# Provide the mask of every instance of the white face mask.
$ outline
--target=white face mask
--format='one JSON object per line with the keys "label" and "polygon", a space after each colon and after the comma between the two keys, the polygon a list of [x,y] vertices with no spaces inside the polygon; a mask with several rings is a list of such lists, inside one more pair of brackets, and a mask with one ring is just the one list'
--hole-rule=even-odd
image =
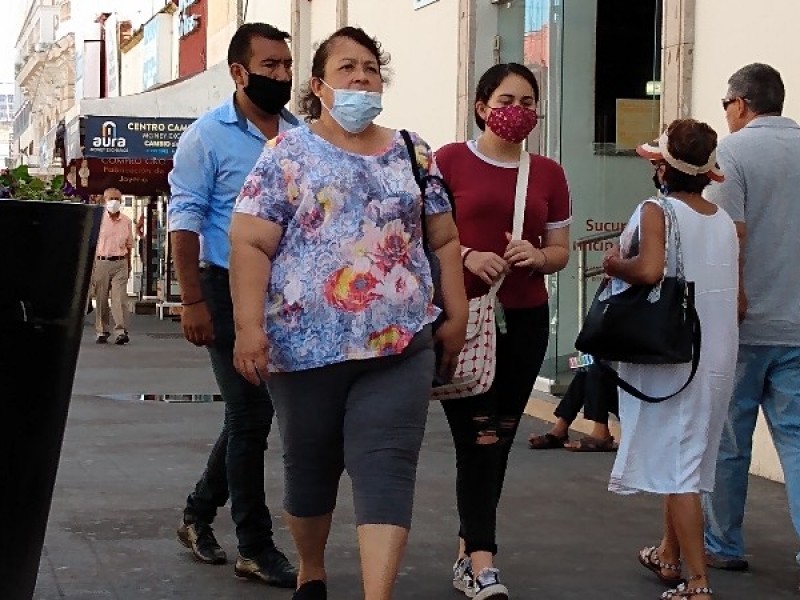
{"label": "white face mask", "polygon": [[333,88],[322,79],[323,84],[334,91],[334,102],[332,107],[325,107],[341,127],[350,133],[359,133],[365,130],[382,111],[382,93],[376,92]]}
{"label": "white face mask", "polygon": [[109,213],[114,214],[119,213],[121,204],[119,200],[111,199],[106,202],[106,208]]}

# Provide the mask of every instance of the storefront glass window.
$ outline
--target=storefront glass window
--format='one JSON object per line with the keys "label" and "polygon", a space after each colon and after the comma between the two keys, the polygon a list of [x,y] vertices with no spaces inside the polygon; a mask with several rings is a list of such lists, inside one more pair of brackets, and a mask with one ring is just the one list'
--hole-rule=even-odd
{"label": "storefront glass window", "polygon": [[575,356],[574,342],[582,315],[594,294],[599,278],[597,272],[604,252],[627,221],[636,204],[653,193],[649,164],[634,155],[635,144],[654,138],[661,129],[660,104],[662,1],[654,0],[525,0],[524,60],[538,77],[542,90],[540,108],[542,126],[529,141],[529,148],[560,161],[567,174],[573,205],[571,262],[562,273],[548,278],[551,301],[551,339],[538,388],[549,391],[561,392],[570,379],[569,357]]}

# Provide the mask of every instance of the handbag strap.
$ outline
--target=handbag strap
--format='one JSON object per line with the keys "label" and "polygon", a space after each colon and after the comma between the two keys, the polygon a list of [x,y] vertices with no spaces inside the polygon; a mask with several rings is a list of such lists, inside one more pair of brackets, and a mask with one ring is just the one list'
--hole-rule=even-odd
{"label": "handbag strap", "polygon": [[685,279],[685,273],[683,259],[683,252],[679,225],[673,204],[667,201],[667,197],[658,196],[647,200],[644,202],[652,202],[658,205],[662,210],[664,214],[665,224],[665,257],[663,277],[667,276],[668,272],[670,239],[673,231],[675,236],[676,266],[676,276],[680,279]]}
{"label": "handbag strap", "polygon": [[693,338],[692,342],[693,350],[690,376],[680,389],[673,393],[665,396],[651,396],[646,394],[619,376],[618,372],[603,362],[597,360],[595,363],[605,375],[609,376],[616,384],[619,388],[631,395],[647,403],[659,403],[669,399],[677,395],[687,388],[694,378],[698,368],[700,358],[701,342],[701,328],[699,318],[696,309],[692,307],[690,313],[690,317],[693,322]]}
{"label": "handbag strap", "polygon": [[427,248],[427,229],[425,209],[425,195],[428,181],[432,180],[437,182],[442,186],[447,200],[450,205],[452,215],[454,220],[456,216],[456,209],[452,194],[449,187],[442,177],[435,175],[427,174],[423,176],[417,159],[415,147],[408,131],[402,128],[399,132],[405,144],[410,159],[413,176],[420,190],[422,206],[421,213],[422,241],[425,248]]}
{"label": "handbag strap", "polygon": [[[519,164],[516,182],[513,219],[512,228],[512,240],[516,241],[522,239],[529,178],[531,158],[525,149],[521,148]],[[504,273],[492,286],[489,291],[489,295],[493,296],[497,294],[505,279],[506,275]]]}

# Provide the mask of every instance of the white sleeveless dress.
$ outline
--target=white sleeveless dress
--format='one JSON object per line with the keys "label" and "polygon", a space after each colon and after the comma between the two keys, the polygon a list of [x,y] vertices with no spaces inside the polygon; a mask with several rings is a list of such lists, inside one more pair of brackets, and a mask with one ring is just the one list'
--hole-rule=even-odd
{"label": "white sleeveless dress", "polygon": [[[714,215],[701,215],[681,201],[667,197],[677,217],[683,251],[683,263],[687,280],[695,282],[695,299],[701,325],[702,343],[698,371],[692,383],[679,395],[658,404],[646,403],[620,390],[620,417],[622,436],[608,490],[622,494],[645,492],[660,494],[708,492],[713,491],[716,458],[733,388],[738,342],[737,302],[738,286],[738,243],[734,223],[721,207]],[[620,363],[620,376],[650,396],[661,396],[673,393],[681,387],[689,375],[691,365],[641,365]],[[641,205],[635,211],[620,238],[622,256],[629,256],[638,236]],[[676,266],[674,230],[670,235],[667,268],[674,275]]]}

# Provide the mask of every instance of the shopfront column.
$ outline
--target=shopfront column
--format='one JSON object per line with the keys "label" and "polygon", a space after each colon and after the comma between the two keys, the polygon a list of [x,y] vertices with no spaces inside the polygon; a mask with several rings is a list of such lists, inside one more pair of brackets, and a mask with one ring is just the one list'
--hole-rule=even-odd
{"label": "shopfront column", "polygon": [[662,124],[665,126],[677,118],[686,118],[692,116],[692,80],[695,28],[695,0],[664,0],[664,10],[662,59],[662,102],[661,106]]}

